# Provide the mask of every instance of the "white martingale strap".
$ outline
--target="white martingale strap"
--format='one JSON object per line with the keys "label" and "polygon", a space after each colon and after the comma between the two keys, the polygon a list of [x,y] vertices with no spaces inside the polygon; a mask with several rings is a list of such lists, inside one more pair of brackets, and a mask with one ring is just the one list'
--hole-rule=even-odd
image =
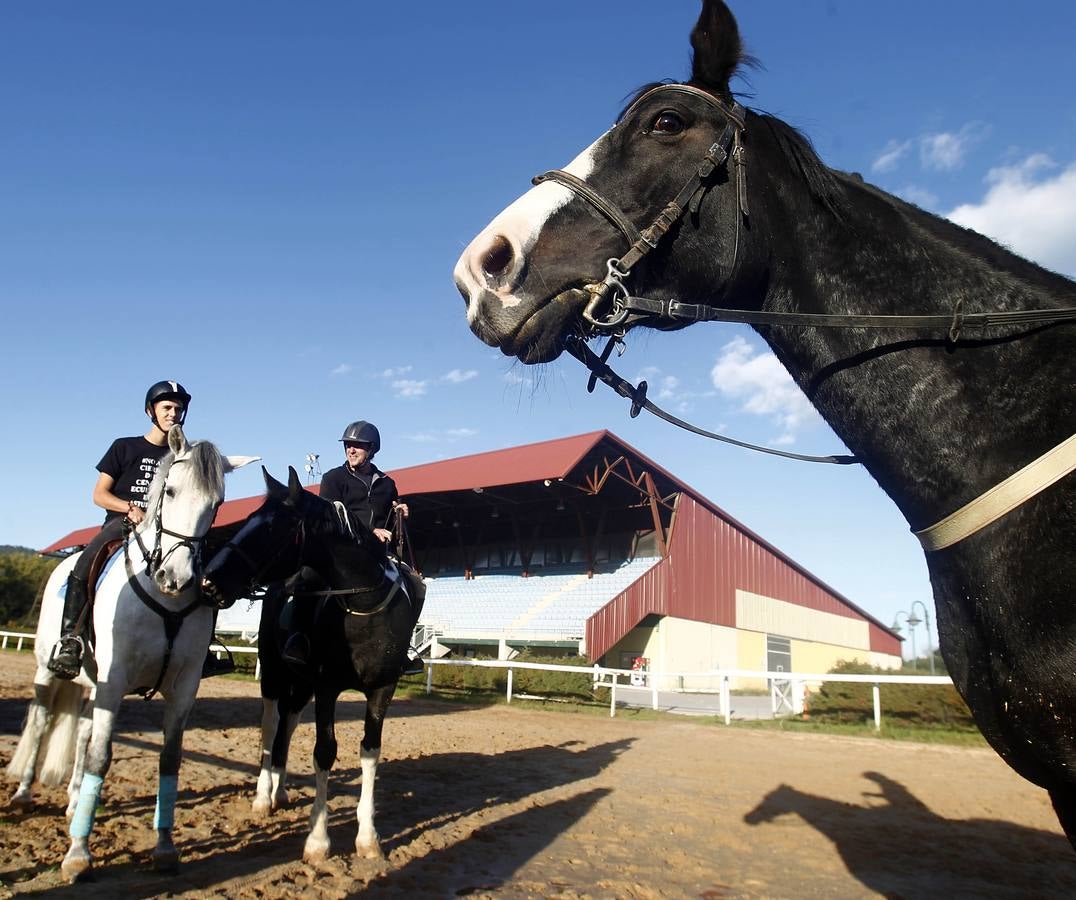
{"label": "white martingale strap", "polygon": [[1000,518],[1035,495],[1066,476],[1076,469],[1076,434],[1070,437],[977,498],[930,527],[914,533],[927,552],[943,549],[964,539]]}

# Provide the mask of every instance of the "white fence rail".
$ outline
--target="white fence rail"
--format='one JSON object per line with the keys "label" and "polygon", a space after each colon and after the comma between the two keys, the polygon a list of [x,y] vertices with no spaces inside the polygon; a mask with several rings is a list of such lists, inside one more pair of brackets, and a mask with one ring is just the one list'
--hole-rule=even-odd
{"label": "white fence rail", "polygon": [[[731,680],[735,678],[770,680],[771,700],[775,714],[783,702],[790,703],[793,713],[802,712],[806,686],[811,683],[832,682],[872,684],[874,728],[881,729],[880,684],[953,685],[949,676],[925,676],[778,672],[732,669],[717,669],[703,672],[645,672],[645,679],[651,694],[652,709],[659,710],[659,693],[705,693],[697,688],[666,687],[659,690],[659,684],[679,685],[685,677],[695,680],[708,679],[718,684],[718,688],[707,693],[716,693],[719,699],[719,713],[729,725],[732,715]],[[593,688],[605,688],[610,690],[610,717],[616,716],[617,690],[621,678],[629,682],[634,674],[638,680],[639,671],[595,666],[588,668],[578,666],[516,662],[508,660],[472,660],[426,659],[426,693],[432,693],[433,667],[438,666],[461,666],[507,669],[506,701],[510,703],[516,694],[513,689],[513,671],[524,669],[568,672],[591,678]],[[35,635],[31,633],[0,631],[0,648],[8,649],[10,639],[16,642],[15,650],[23,650],[24,643],[33,643]],[[236,655],[257,654],[257,647],[228,645],[227,650]],[[260,678],[260,662],[255,661],[255,679]],[[215,645],[212,650],[219,658],[224,652]]]}

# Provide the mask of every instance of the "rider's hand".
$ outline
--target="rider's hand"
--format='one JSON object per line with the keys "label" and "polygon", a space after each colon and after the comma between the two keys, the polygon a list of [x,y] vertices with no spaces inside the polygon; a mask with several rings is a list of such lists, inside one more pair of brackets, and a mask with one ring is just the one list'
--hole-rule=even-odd
{"label": "rider's hand", "polygon": [[393,507],[396,510],[400,510],[403,517],[406,518],[409,516],[409,508],[407,504],[402,502],[395,502],[394,500]]}
{"label": "rider's hand", "polygon": [[392,538],[392,532],[386,529],[380,528],[374,528],[373,532],[376,537],[384,543],[388,543]]}
{"label": "rider's hand", "polygon": [[128,509],[126,517],[133,525],[137,525],[141,523],[145,516],[145,512],[141,507],[134,504],[131,504]]}

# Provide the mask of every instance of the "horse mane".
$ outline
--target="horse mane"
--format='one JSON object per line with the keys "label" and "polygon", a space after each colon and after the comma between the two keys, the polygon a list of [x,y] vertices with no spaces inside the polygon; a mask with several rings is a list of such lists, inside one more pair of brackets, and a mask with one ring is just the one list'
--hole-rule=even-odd
{"label": "horse mane", "polygon": [[835,173],[855,182],[855,186],[887,205],[915,227],[925,232],[931,237],[953,248],[966,257],[975,260],[992,270],[1004,272],[1047,293],[1041,300],[1047,305],[1061,306],[1072,302],[1072,298],[1076,293],[1076,283],[1065,276],[1044,268],[1020,256],[989,237],[917,206],[862,180],[840,173]]}
{"label": "horse mane", "polygon": [[[822,162],[809,138],[802,131],[774,116],[757,110],[751,110],[751,121],[763,125],[774,140],[793,173],[805,183],[811,195],[839,220],[843,220],[849,204],[847,193],[836,172]],[[752,130],[749,126],[747,131],[748,157],[750,166],[750,137]]]}
{"label": "horse mane", "polygon": [[[200,441],[191,445],[191,451],[187,461],[192,468],[195,483],[212,496],[224,497],[224,471],[220,451],[209,441]],[[170,450],[161,460],[158,470],[147,493],[147,510],[152,511],[157,509],[161,494],[168,474],[175,461],[175,455]]]}

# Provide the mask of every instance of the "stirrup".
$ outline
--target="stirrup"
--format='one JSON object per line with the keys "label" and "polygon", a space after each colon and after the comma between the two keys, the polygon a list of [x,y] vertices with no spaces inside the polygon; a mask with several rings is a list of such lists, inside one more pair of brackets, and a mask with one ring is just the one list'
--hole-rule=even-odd
{"label": "stirrup", "polygon": [[287,639],[281,654],[284,661],[293,665],[304,667],[310,665],[310,656],[312,652],[311,643],[308,637],[301,632],[296,632]]}
{"label": "stirrup", "polygon": [[71,680],[78,676],[82,668],[82,658],[85,652],[85,645],[83,639],[77,635],[60,636],[60,638],[53,647],[46,665],[47,669],[62,680]]}
{"label": "stirrup", "polygon": [[409,676],[422,674],[424,670],[424,664],[421,657],[408,657],[401,669],[401,676]]}

